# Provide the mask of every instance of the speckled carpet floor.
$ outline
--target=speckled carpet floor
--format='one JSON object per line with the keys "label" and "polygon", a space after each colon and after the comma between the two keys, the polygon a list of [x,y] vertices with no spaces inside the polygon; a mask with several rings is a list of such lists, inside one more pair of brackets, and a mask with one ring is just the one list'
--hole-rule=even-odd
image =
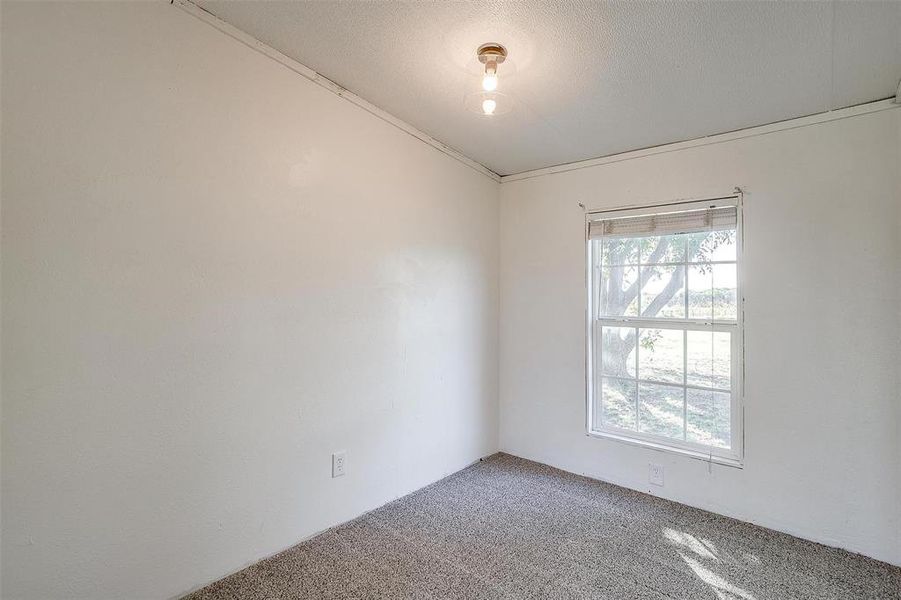
{"label": "speckled carpet floor", "polygon": [[771,600],[776,599],[901,599],[901,568],[654,497],[571,474],[501,453],[462,471],[217,582],[187,597],[193,600],[228,599],[459,599],[538,598]]}

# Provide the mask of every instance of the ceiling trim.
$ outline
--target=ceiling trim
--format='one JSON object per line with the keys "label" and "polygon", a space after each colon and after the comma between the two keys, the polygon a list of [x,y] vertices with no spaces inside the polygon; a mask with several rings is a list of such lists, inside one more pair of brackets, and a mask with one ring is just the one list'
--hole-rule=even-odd
{"label": "ceiling trim", "polygon": [[[901,108],[897,95],[889,98],[792,119],[678,142],[671,143],[590,159],[512,174],[500,178],[501,184],[527,179],[571,171],[696,147],[710,145],[818,124],[892,109]],[[899,84],[899,96],[901,96],[901,84]]]}
{"label": "ceiling trim", "polygon": [[250,48],[279,63],[296,73],[408,134],[495,181],[500,182],[501,178],[498,174],[453,148],[432,137],[406,122],[381,109],[310,68],[289,57],[220,19],[189,0],[170,0],[170,3]]}

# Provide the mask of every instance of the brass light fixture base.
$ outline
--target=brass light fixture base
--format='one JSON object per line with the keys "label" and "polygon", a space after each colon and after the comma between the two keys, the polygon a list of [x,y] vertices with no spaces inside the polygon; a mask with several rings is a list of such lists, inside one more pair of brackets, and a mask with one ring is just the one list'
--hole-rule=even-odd
{"label": "brass light fixture base", "polygon": [[498,43],[485,43],[478,47],[477,51],[477,55],[480,62],[487,65],[490,63],[498,64],[503,63],[507,56],[507,51],[504,46]]}

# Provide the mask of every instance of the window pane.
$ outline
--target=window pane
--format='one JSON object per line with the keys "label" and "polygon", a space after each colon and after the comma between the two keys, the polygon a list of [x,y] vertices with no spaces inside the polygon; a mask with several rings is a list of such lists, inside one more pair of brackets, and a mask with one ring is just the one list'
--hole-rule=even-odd
{"label": "window pane", "polygon": [[687,429],[686,436],[689,441],[724,448],[731,448],[731,434],[730,411],[731,401],[730,394],[703,390],[687,389]]}
{"label": "window pane", "polygon": [[635,362],[636,358],[635,349],[637,329],[627,327],[611,327],[603,326],[601,332],[602,374],[625,378],[635,378]]}
{"label": "window pane", "polygon": [[642,264],[651,264],[681,262],[685,262],[687,236],[683,234],[674,235],[640,238],[639,241],[640,259]]}
{"label": "window pane", "polygon": [[639,378],[643,379],[682,384],[684,367],[683,356],[684,352],[683,339],[684,332],[680,330],[662,329],[640,329],[638,354],[639,366]]}
{"label": "window pane", "polygon": [[688,267],[688,308],[689,318],[694,319],[712,319],[712,292],[713,282],[711,265],[707,264],[693,265]]}
{"label": "window pane", "polygon": [[737,319],[736,300],[736,294],[737,280],[736,275],[737,269],[736,264],[720,264],[712,265],[712,281],[713,315],[715,319],[726,320],[733,320]]}
{"label": "window pane", "polygon": [[637,286],[638,268],[633,266],[602,267],[601,274],[599,312],[599,316],[638,316],[638,301]]}
{"label": "window pane", "polygon": [[683,392],[684,388],[673,386],[639,383],[639,431],[672,438],[683,439]]}
{"label": "window pane", "polygon": [[602,261],[605,266],[630,264],[633,265],[637,264],[639,255],[638,242],[637,238],[604,238],[602,249]]}
{"label": "window pane", "polygon": [[684,295],[685,266],[655,266],[641,268],[642,288],[641,304],[642,316],[647,317],[670,318],[685,318]]}
{"label": "window pane", "polygon": [[735,229],[722,231],[701,232],[688,235],[688,254],[690,262],[725,261],[736,261]]}
{"label": "window pane", "polygon": [[614,379],[603,377],[602,382],[602,408],[601,413],[602,423],[606,426],[616,427],[631,430],[635,430],[636,416],[636,381]]}
{"label": "window pane", "polygon": [[689,385],[694,385],[724,389],[731,389],[731,334],[727,332],[701,331],[687,331],[687,367],[686,380]]}

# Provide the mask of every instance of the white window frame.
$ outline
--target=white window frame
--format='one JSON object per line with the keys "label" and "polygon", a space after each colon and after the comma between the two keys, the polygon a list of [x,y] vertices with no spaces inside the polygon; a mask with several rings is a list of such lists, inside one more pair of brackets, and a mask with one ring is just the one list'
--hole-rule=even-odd
{"label": "white window frame", "polygon": [[[585,229],[587,310],[586,315],[586,432],[588,436],[616,441],[662,451],[674,453],[710,462],[740,468],[744,465],[744,302],[742,281],[744,232],[742,216],[743,196],[740,191],[729,196],[677,201],[661,204],[586,211]],[[599,430],[594,428],[594,353],[595,329],[603,320],[595,319],[594,274],[589,224],[601,219],[728,206],[735,206],[737,215],[736,230],[736,324],[696,319],[679,319],[628,317],[604,318],[605,323],[624,326],[666,328],[684,330],[684,324],[708,327],[713,331],[732,331],[731,363],[732,393],[730,408],[731,449],[709,447],[705,445],[631,430],[622,430],[607,426]]]}

